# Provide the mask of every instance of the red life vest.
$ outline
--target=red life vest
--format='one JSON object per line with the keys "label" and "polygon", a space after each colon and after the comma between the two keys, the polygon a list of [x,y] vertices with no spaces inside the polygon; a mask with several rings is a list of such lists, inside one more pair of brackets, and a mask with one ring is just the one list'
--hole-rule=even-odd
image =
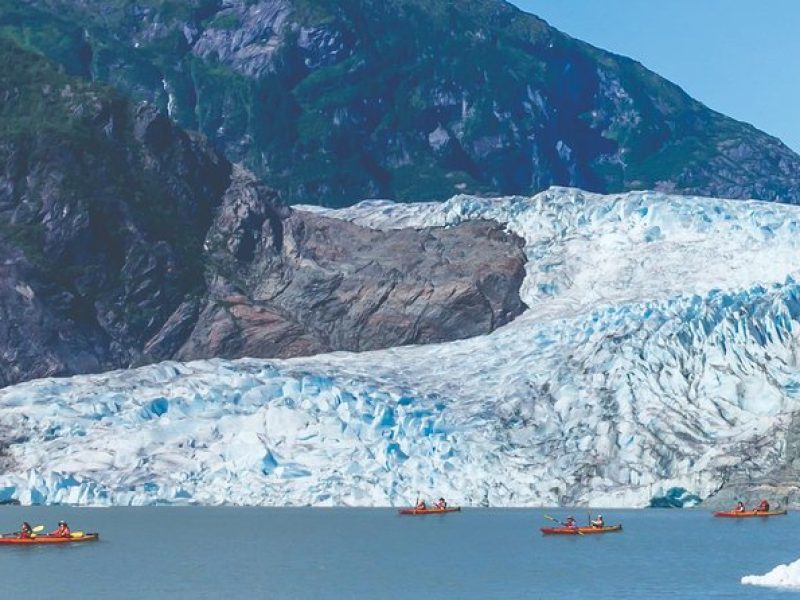
{"label": "red life vest", "polygon": [[51,536],[62,537],[71,537],[71,532],[68,526],[63,526],[59,525],[59,527],[54,531],[50,533]]}

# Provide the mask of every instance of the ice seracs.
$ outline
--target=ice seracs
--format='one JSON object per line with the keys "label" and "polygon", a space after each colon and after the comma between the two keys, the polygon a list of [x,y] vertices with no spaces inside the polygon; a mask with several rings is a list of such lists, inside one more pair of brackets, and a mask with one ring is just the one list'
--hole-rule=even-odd
{"label": "ice seracs", "polygon": [[741,468],[751,477],[767,473],[784,459],[791,413],[800,407],[800,378],[797,374],[798,334],[800,330],[800,210],[793,206],[675,196],[646,192],[604,196],[556,187],[532,198],[485,199],[461,195],[441,204],[366,203],[327,214],[377,228],[449,225],[468,219],[491,218],[502,222],[526,240],[527,274],[522,293],[529,310],[519,318],[490,335],[443,344],[397,348],[360,354],[338,353],[298,359],[164,363],[130,371],[26,383],[0,391],[0,437],[9,445],[0,459],[9,466],[0,476],[0,500],[97,504],[196,503],[352,505],[408,504],[419,492],[440,495],[462,505],[542,505],[643,506],[677,488],[705,499]]}

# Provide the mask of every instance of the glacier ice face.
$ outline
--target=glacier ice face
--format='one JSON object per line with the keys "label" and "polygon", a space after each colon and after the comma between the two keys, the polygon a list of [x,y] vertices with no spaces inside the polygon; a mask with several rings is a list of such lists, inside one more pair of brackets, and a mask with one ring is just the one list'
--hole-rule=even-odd
{"label": "glacier ice face", "polygon": [[529,310],[515,321],[486,336],[442,344],[281,360],[206,361],[162,364],[99,375],[35,381],[0,390],[0,440],[9,442],[0,459],[10,465],[0,474],[0,500],[94,504],[193,503],[353,505],[403,504],[421,496],[446,496],[451,502],[478,505],[544,505],[641,506],[677,487],[706,498],[733,474],[763,475],[783,461],[792,413],[800,407],[800,375],[797,356],[800,327],[800,210],[793,206],[673,196],[649,192],[604,196],[555,187],[532,198],[485,199],[460,195],[445,203],[404,205],[374,201],[326,214],[376,228],[451,225],[467,219],[495,218],[525,239],[528,262],[522,293]]}

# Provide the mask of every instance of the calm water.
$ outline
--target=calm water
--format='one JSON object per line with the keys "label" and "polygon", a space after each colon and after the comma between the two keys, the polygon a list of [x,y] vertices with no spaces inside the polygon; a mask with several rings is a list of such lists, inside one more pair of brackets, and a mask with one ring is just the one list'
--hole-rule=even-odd
{"label": "calm water", "polygon": [[[566,511],[473,509],[445,516],[401,517],[389,509],[146,508],[112,508],[0,507],[0,528],[12,532],[22,519],[50,526],[64,516],[75,530],[100,531],[101,542],[57,547],[0,547],[0,575],[5,585],[1,597],[19,600],[73,597],[85,599],[352,598],[679,598],[792,598],[797,594],[739,585],[742,575],[760,573],[800,557],[799,513],[773,519],[732,521],[712,518],[708,511],[604,511],[607,523],[623,522],[623,533],[577,537],[542,537],[537,528],[548,524],[542,514],[566,515]],[[574,515],[583,521],[586,512],[575,510]]]}

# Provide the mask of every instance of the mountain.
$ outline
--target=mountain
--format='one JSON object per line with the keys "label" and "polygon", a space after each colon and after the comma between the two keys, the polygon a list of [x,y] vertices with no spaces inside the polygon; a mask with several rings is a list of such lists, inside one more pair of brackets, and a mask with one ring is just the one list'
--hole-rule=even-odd
{"label": "mountain", "polygon": [[69,76],[44,59],[4,39],[0,42],[0,143],[0,387],[34,377],[103,371],[166,358],[256,357],[293,356],[333,350],[360,350],[448,340],[489,332],[514,318],[525,308],[518,295],[526,261],[521,239],[490,220],[455,227],[379,232],[325,216],[291,210],[249,172],[233,166],[197,134],[185,133],[149,104],[133,104],[112,89]]}
{"label": "mountain", "polygon": [[553,185],[569,185],[600,192],[649,189],[710,196],[800,202],[800,158],[778,140],[709,109],[634,61],[594,48],[499,0],[146,0],[0,0],[0,32],[64,64],[69,73],[110,83],[134,98],[153,102],[185,128],[202,131],[233,162],[242,162],[290,202],[342,207],[370,197],[412,200],[446,199],[456,193],[531,194]]}
{"label": "mountain", "polygon": [[797,471],[800,458],[800,381],[797,374],[800,343],[800,207],[647,193],[604,196],[557,188],[530,198],[487,199],[461,195],[445,203],[410,204],[370,203],[322,214],[385,232],[397,227],[435,227],[495,219],[524,239],[529,262],[521,292],[527,311],[490,334],[452,342],[279,360],[168,362],[115,373],[35,381],[0,390],[0,435],[14,464],[0,476],[0,500],[87,504],[218,503],[269,505],[394,505],[411,503],[417,494],[472,505],[648,506],[701,501],[708,505],[728,505],[735,497],[751,504],[762,496],[794,507],[800,505]]}

